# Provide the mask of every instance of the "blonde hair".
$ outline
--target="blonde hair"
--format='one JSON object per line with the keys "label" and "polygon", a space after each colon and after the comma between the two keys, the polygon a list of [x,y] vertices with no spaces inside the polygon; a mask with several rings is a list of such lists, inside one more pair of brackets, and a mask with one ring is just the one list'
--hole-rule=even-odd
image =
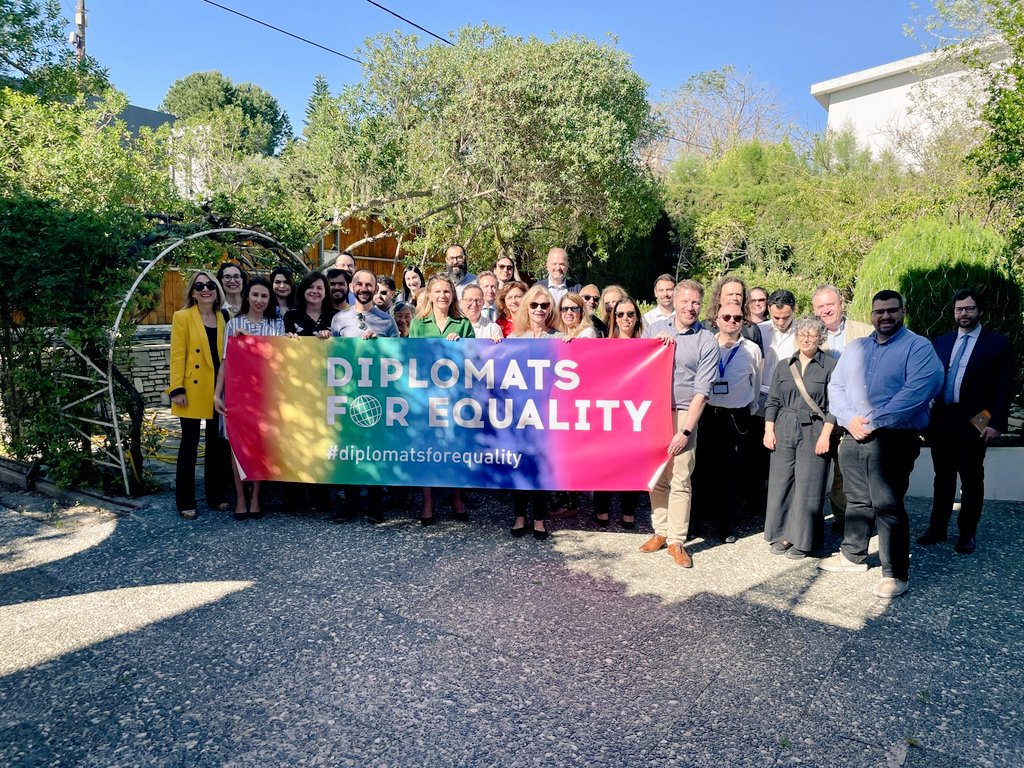
{"label": "blonde hair", "polygon": [[453,282],[446,274],[436,274],[431,277],[423,291],[425,291],[425,295],[423,299],[417,298],[417,304],[416,317],[423,319],[427,318],[433,314],[433,303],[431,297],[431,287],[438,282],[446,282],[451,289],[452,300],[448,308],[448,317],[460,320],[463,316],[459,304],[457,293]]}
{"label": "blonde hair", "polygon": [[538,297],[547,299],[549,305],[545,325],[548,330],[555,330],[555,324],[554,317],[556,312],[552,295],[546,288],[538,283],[529,288],[524,295],[513,321],[513,331],[518,334],[523,333],[530,328],[529,304],[536,301]]}
{"label": "blonde hair", "polygon": [[217,297],[214,302],[214,310],[218,312],[225,302],[225,295],[222,287],[218,281],[211,272],[201,270],[194,273],[188,283],[185,295],[184,303],[182,308],[187,309],[193,306],[197,303],[192,295],[195,284],[201,276],[206,276],[208,281],[212,281],[216,286]]}
{"label": "blonde hair", "polygon": [[[584,301],[579,294],[573,292],[569,292],[560,300],[555,316],[555,327],[561,332],[572,338],[576,337],[587,328],[593,328],[593,320],[587,311]],[[580,309],[579,322],[571,329],[566,326],[562,318],[561,307],[567,301]]]}
{"label": "blonde hair", "polygon": [[628,292],[621,286],[616,284],[611,284],[604,288],[601,294],[597,311],[602,319],[610,326],[610,320],[606,315],[604,311],[606,303],[606,298],[609,292],[616,291],[620,293],[620,299],[625,298],[629,296]]}

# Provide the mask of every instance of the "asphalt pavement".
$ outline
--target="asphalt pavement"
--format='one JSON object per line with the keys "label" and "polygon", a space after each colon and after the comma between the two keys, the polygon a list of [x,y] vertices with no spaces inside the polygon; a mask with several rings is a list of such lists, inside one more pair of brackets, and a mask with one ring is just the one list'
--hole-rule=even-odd
{"label": "asphalt pavement", "polygon": [[[910,592],[891,603],[870,594],[881,573],[875,555],[866,574],[833,574],[771,554],[752,520],[734,546],[700,538],[689,544],[695,568],[680,570],[666,553],[638,552],[650,529],[643,513],[637,531],[595,527],[586,505],[579,518],[552,523],[550,540],[512,539],[509,497],[482,495],[469,523],[455,522],[442,507],[435,527],[420,527],[415,511],[392,512],[382,526],[359,519],[333,526],[325,513],[271,514],[263,520],[242,522],[203,508],[195,523],[176,517],[170,494],[148,497],[135,515],[117,516],[92,507],[62,508],[40,497],[8,490],[0,493],[0,766],[929,766],[1024,766],[1024,605],[1020,597],[1024,504],[987,503],[975,555],[955,555],[951,543],[913,549]],[[929,500],[910,500],[915,536],[924,530]]]}

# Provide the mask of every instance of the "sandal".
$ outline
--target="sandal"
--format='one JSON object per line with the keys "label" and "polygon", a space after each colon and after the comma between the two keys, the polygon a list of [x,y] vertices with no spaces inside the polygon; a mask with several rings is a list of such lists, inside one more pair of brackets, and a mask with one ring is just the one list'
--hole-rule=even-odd
{"label": "sandal", "polygon": [[197,509],[191,509],[189,510],[179,510],[179,514],[183,519],[190,520],[195,520],[197,517]]}

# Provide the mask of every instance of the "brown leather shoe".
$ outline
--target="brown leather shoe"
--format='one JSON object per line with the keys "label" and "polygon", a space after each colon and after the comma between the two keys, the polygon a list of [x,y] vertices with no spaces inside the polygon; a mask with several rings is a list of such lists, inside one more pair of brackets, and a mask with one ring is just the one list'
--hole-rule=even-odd
{"label": "brown leather shoe", "polygon": [[674,543],[668,547],[668,552],[672,557],[676,565],[685,568],[692,568],[693,565],[691,557],[682,544]]}
{"label": "brown leather shoe", "polygon": [[647,553],[653,553],[665,547],[666,543],[666,537],[654,533],[644,544],[639,547],[640,551]]}

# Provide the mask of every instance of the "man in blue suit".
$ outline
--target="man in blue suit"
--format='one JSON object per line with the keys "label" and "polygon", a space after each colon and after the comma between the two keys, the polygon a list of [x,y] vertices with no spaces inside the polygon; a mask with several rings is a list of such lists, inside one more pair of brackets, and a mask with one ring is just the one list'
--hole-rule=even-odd
{"label": "man in blue suit", "polygon": [[958,474],[961,486],[961,506],[957,521],[959,536],[954,550],[961,554],[972,554],[976,548],[976,532],[984,501],[984,462],[987,445],[1006,431],[1014,366],[1013,350],[1007,337],[983,328],[981,322],[984,310],[981,296],[971,288],[957,291],[953,298],[953,314],[958,330],[938,337],[934,342],[936,352],[945,369],[944,386],[933,407],[929,433],[934,471],[933,506],[928,530],[916,541],[923,546],[945,541],[954,501]]}

